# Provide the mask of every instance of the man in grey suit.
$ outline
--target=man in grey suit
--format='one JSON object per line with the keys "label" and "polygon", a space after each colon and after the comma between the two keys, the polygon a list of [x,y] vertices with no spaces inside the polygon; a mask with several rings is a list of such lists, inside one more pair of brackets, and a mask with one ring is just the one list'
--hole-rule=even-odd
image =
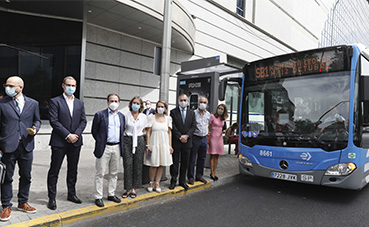
{"label": "man in grey suit", "polygon": [[18,162],[19,172],[20,177],[19,181],[18,198],[18,209],[27,213],[36,213],[36,208],[32,207],[28,204],[29,191],[31,183],[31,172],[33,159],[34,139],[35,134],[39,131],[41,125],[38,102],[30,98],[23,95],[24,82],[19,76],[13,76],[8,78],[4,85],[7,96],[0,100],[0,152],[2,155],[2,161],[6,166],[7,169],[4,183],[1,186],[1,199],[3,210],[0,216],[0,221],[8,221],[11,217],[11,209],[12,205],[11,200],[13,196],[12,189],[12,185],[15,163]]}
{"label": "man in grey suit", "polygon": [[108,108],[96,113],[93,120],[91,132],[95,140],[95,145],[94,154],[96,158],[95,167],[96,165],[95,186],[95,204],[99,207],[105,206],[102,199],[103,195],[103,183],[106,170],[109,169],[108,184],[108,200],[120,203],[121,201],[115,194],[117,184],[119,163],[120,163],[120,158],[123,154],[124,147],[123,144],[124,137],[125,119],[123,114],[119,112],[118,108],[121,100],[117,94],[108,94],[107,100]]}
{"label": "man in grey suit", "polygon": [[58,175],[65,156],[67,156],[67,185],[68,193],[67,200],[76,203],[83,203],[76,195],[76,191],[75,187],[77,179],[77,171],[82,143],[82,134],[87,124],[85,113],[84,105],[82,101],[74,97],[74,93],[76,88],[76,81],[72,76],[68,76],[63,79],[62,87],[65,92],[61,95],[51,99],[49,105],[49,110],[50,124],[53,128],[49,144],[52,150],[50,168],[48,172],[47,183],[49,201],[47,207],[52,210],[56,209],[56,199]]}
{"label": "man in grey suit", "polygon": [[170,115],[172,118],[172,143],[174,150],[172,155],[173,163],[170,167],[171,181],[169,189],[174,189],[177,181],[178,171],[180,162],[179,186],[181,186],[186,190],[190,189],[186,182],[186,175],[188,167],[190,151],[192,147],[192,137],[194,132],[196,128],[196,122],[195,115],[194,111],[188,108],[188,98],[186,94],[181,94],[178,99],[179,107],[171,110]]}

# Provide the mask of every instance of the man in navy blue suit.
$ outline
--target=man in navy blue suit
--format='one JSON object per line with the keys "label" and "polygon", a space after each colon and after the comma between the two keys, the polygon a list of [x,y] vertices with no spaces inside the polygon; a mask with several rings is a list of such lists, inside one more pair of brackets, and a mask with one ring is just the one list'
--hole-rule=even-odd
{"label": "man in navy blue suit", "polygon": [[4,183],[1,186],[1,199],[3,210],[0,216],[0,221],[8,221],[11,217],[11,200],[13,196],[12,189],[12,185],[15,163],[18,162],[19,172],[20,177],[19,181],[18,198],[18,209],[27,213],[36,213],[36,209],[28,204],[29,191],[31,183],[31,171],[33,159],[34,139],[35,134],[39,131],[41,125],[38,102],[21,94],[25,84],[19,76],[13,76],[8,78],[4,85],[7,96],[0,100],[0,152],[2,155],[2,161],[6,166],[6,174]]}
{"label": "man in navy blue suit", "polygon": [[68,193],[67,200],[76,203],[83,203],[76,195],[75,184],[76,186],[78,165],[81,147],[83,143],[82,138],[82,134],[87,124],[85,113],[84,105],[82,101],[74,97],[74,93],[76,88],[76,81],[72,76],[68,76],[63,79],[62,87],[64,91],[62,95],[56,97],[51,99],[49,105],[49,116],[50,124],[53,128],[49,144],[52,150],[50,167],[47,179],[48,193],[49,201],[47,207],[53,210],[57,209],[56,203],[57,183],[59,172],[65,156],[67,156],[67,185]]}
{"label": "man in navy blue suit", "polygon": [[95,145],[94,154],[96,158],[95,193],[95,204],[100,207],[105,206],[102,199],[103,195],[103,181],[106,170],[109,169],[108,184],[108,200],[120,203],[121,201],[115,194],[118,177],[118,170],[121,156],[123,156],[123,143],[124,137],[125,119],[123,114],[119,112],[118,108],[121,100],[117,94],[109,94],[107,97],[108,108],[98,112],[95,114],[92,125],[92,134],[95,140]]}
{"label": "man in navy blue suit", "polygon": [[155,111],[152,107],[151,109],[151,104],[150,100],[146,100],[145,103],[145,109],[143,110],[143,114],[145,114],[147,116],[151,114],[155,114]]}

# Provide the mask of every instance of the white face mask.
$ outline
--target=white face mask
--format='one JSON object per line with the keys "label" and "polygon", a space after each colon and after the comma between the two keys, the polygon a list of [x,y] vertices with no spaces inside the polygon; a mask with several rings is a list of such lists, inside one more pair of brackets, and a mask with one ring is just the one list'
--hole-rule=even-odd
{"label": "white face mask", "polygon": [[157,113],[159,114],[163,114],[165,110],[164,108],[160,107],[157,108]]}
{"label": "white face mask", "polygon": [[217,113],[220,115],[222,115],[224,112],[225,111],[221,109],[217,109]]}
{"label": "white face mask", "polygon": [[180,107],[185,108],[187,107],[187,102],[183,101],[179,103]]}
{"label": "white face mask", "polygon": [[150,109],[151,105],[149,104],[147,104],[145,105],[146,109]]}
{"label": "white face mask", "polygon": [[113,102],[109,104],[109,108],[113,111],[116,111],[118,109],[119,105],[118,103]]}
{"label": "white face mask", "polygon": [[202,103],[199,104],[199,109],[201,110],[205,110],[207,105],[208,104]]}

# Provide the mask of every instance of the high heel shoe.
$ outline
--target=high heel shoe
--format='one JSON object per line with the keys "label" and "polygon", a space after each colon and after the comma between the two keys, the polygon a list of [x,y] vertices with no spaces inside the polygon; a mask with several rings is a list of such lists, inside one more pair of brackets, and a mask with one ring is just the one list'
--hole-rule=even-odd
{"label": "high heel shoe", "polygon": [[159,182],[155,182],[155,191],[160,193],[161,192],[161,188],[160,187]]}
{"label": "high heel shoe", "polygon": [[216,181],[216,178],[214,177],[210,174],[210,178],[214,181]]}
{"label": "high heel shoe", "polygon": [[148,192],[152,192],[153,190],[153,186],[154,182],[152,181],[151,180],[147,189]]}

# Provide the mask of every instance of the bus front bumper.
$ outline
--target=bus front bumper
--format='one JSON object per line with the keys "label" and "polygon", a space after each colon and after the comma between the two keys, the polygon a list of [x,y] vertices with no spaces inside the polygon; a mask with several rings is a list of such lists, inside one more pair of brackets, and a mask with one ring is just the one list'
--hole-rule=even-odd
{"label": "bus front bumper", "polygon": [[296,182],[306,183],[318,185],[322,185],[332,187],[343,188],[347,189],[358,190],[365,186],[369,182],[367,182],[366,178],[369,180],[369,177],[365,177],[363,171],[362,166],[359,167],[354,171],[350,174],[346,176],[330,176],[324,175],[325,170],[304,171],[285,171],[280,169],[276,169],[264,166],[258,164],[252,163],[252,166],[243,164],[239,160],[239,170],[241,174],[253,176],[257,176],[284,180]]}

